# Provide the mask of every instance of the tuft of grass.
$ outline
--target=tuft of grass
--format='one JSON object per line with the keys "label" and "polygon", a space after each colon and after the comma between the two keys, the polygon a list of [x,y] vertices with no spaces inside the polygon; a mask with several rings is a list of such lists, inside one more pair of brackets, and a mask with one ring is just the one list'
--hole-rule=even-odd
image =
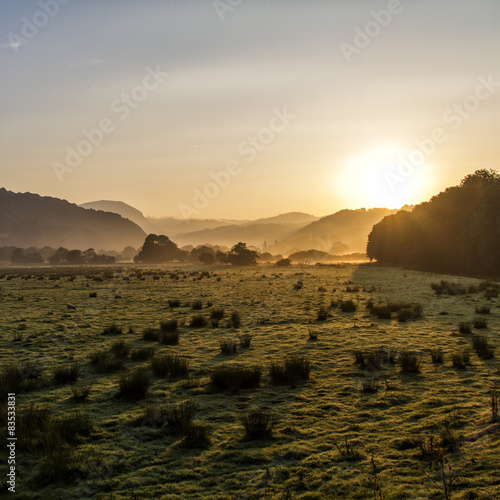
{"label": "tuft of grass", "polygon": [[271,438],[273,429],[276,423],[276,419],[273,413],[269,410],[265,408],[255,408],[239,415],[239,420],[245,429],[246,437],[250,439],[258,439]]}
{"label": "tuft of grass", "polygon": [[467,364],[469,364],[470,359],[469,350],[465,349],[461,352],[457,352],[452,355],[452,363],[453,367],[460,369],[466,369]]}
{"label": "tuft of grass", "polygon": [[351,299],[343,301],[342,301],[338,304],[342,312],[352,312],[356,311],[357,305],[356,307],[356,303],[352,300]]}
{"label": "tuft of grass", "polygon": [[2,402],[6,400],[8,393],[13,393],[20,392],[24,385],[25,380],[17,364],[10,364],[3,367],[2,371],[0,375],[0,395]]}
{"label": "tuft of grass", "polygon": [[179,356],[167,354],[160,356],[156,355],[151,358],[151,367],[155,376],[165,377],[169,376],[173,378],[187,376],[189,371],[189,361],[185,358]]}
{"label": "tuft of grass", "polygon": [[231,314],[230,321],[230,327],[231,325],[234,329],[238,329],[241,325],[241,318],[239,313],[238,312],[234,312]]}
{"label": "tuft of grass", "polygon": [[192,424],[197,408],[196,404],[190,401],[186,401],[179,404],[167,407],[165,418],[167,425],[172,429],[178,432],[181,432]]}
{"label": "tuft of grass", "polygon": [[125,358],[114,355],[110,350],[97,350],[90,353],[90,359],[91,363],[98,369],[102,371],[116,371],[122,369],[125,363]]}
{"label": "tuft of grass", "polygon": [[123,333],[123,329],[115,323],[113,323],[107,327],[103,330],[102,335],[112,335],[121,334]]}
{"label": "tuft of grass", "polygon": [[191,307],[192,307],[193,310],[202,310],[203,306],[203,304],[201,300],[197,300],[193,302]]}
{"label": "tuft of grass", "polygon": [[81,402],[85,401],[88,397],[89,396],[92,389],[92,385],[88,385],[83,387],[78,387],[77,385],[73,384],[72,383],[71,388],[72,396],[76,401]]}
{"label": "tuft of grass", "polygon": [[155,342],[159,340],[159,331],[152,328],[147,328],[143,331],[142,335],[142,339],[146,341],[155,341]]}
{"label": "tuft of grass", "polygon": [[189,326],[192,328],[203,328],[207,326],[207,320],[204,316],[200,315],[196,315],[191,318]]}
{"label": "tuft of grass", "polygon": [[202,424],[197,422],[193,422],[186,426],[183,430],[184,438],[182,442],[183,445],[190,448],[204,448],[210,445],[211,441],[210,436],[210,428],[206,424]]}
{"label": "tuft of grass", "polygon": [[431,352],[432,362],[436,364],[440,364],[444,362],[444,353],[442,349],[433,349],[435,350],[431,350]]}
{"label": "tuft of grass", "polygon": [[69,383],[75,383],[78,379],[80,375],[80,366],[78,362],[73,362],[73,363],[55,366],[52,371],[54,380],[55,382],[60,384]]}
{"label": "tuft of grass", "polygon": [[130,351],[130,347],[129,344],[122,340],[117,340],[112,343],[109,350],[112,354],[118,358],[121,358],[126,359]]}
{"label": "tuft of grass", "polygon": [[317,321],[324,321],[327,319],[328,315],[328,314],[327,310],[323,307],[322,307],[318,310],[317,317]]}
{"label": "tuft of grass", "polygon": [[487,321],[483,318],[475,317],[473,321],[473,327],[476,329],[483,329],[487,328]]}
{"label": "tuft of grass", "polygon": [[210,318],[214,320],[219,320],[223,319],[225,313],[224,309],[213,309],[211,312]]}
{"label": "tuft of grass", "polygon": [[220,347],[222,354],[230,355],[233,354],[237,353],[237,349],[238,343],[235,339],[225,339],[220,341]]}
{"label": "tuft of grass", "polygon": [[459,332],[463,334],[468,334],[472,333],[472,324],[469,322],[460,322],[458,326],[459,326]]}
{"label": "tuft of grass", "polygon": [[373,314],[379,319],[391,319],[392,317],[392,313],[390,308],[386,305],[380,305],[378,306],[373,306],[372,310],[372,314]]}
{"label": "tuft of grass", "polygon": [[177,308],[181,307],[181,303],[180,300],[176,299],[172,299],[174,300],[168,300],[169,307],[172,308]]}
{"label": "tuft of grass", "polygon": [[406,350],[402,350],[400,354],[399,361],[401,370],[403,373],[407,373],[416,374],[420,372],[421,361],[418,356]]}
{"label": "tuft of grass", "polygon": [[245,348],[249,348],[251,343],[252,337],[252,335],[248,334],[244,334],[240,336],[239,335],[240,347]]}
{"label": "tuft of grass", "polygon": [[312,341],[316,341],[318,338],[318,332],[314,331],[310,329],[308,331],[309,336],[309,340]]}
{"label": "tuft of grass", "polygon": [[476,306],[475,310],[476,314],[490,314],[491,308],[488,306]]}
{"label": "tuft of grass", "polygon": [[262,372],[261,368],[257,366],[247,366],[232,364],[227,364],[218,366],[212,369],[210,373],[211,382],[216,386],[222,389],[229,389],[233,391],[240,389],[244,389],[258,387],[261,378]]}
{"label": "tuft of grass", "polygon": [[494,350],[488,342],[487,336],[485,335],[474,334],[472,338],[473,342],[473,346],[478,356],[482,359],[490,359],[494,357]]}
{"label": "tuft of grass", "polygon": [[291,355],[292,356],[287,356],[283,362],[277,361],[271,362],[270,371],[270,375],[273,382],[278,383],[289,383],[294,384],[299,380],[308,380],[310,371],[310,363],[307,357]]}
{"label": "tuft of grass", "polygon": [[377,381],[372,379],[373,380],[366,380],[362,381],[362,392],[369,393],[374,393],[378,391],[378,385]]}
{"label": "tuft of grass", "polygon": [[154,347],[140,347],[142,348],[138,348],[131,350],[130,354],[130,358],[134,361],[147,360],[151,359],[154,355],[155,351]]}
{"label": "tuft of grass", "polygon": [[178,328],[178,322],[175,318],[171,320],[164,320],[160,322],[160,327],[161,331],[166,332],[173,332],[177,330]]}
{"label": "tuft of grass", "polygon": [[177,345],[179,342],[179,333],[176,331],[163,331],[160,336],[160,343],[161,343],[165,345]]}
{"label": "tuft of grass", "polygon": [[336,446],[342,459],[348,461],[356,461],[361,459],[362,457],[361,453],[353,448],[349,443],[346,436],[343,446],[336,444]]}
{"label": "tuft of grass", "polygon": [[150,376],[145,368],[139,368],[131,372],[122,372],[119,376],[119,395],[125,399],[134,400],[145,398],[150,385]]}

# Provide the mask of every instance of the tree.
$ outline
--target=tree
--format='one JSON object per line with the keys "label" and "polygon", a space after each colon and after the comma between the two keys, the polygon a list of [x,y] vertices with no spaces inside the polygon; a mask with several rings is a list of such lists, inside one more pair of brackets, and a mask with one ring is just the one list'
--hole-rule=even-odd
{"label": "tree", "polygon": [[278,260],[275,265],[279,267],[290,267],[292,264],[292,262],[290,258],[283,258],[279,260]]}
{"label": "tree", "polygon": [[63,247],[59,247],[54,254],[49,259],[49,263],[52,265],[56,265],[67,264],[67,255],[69,251]]}
{"label": "tree", "polygon": [[142,248],[139,253],[134,259],[135,262],[152,263],[163,263],[175,261],[185,261],[188,257],[188,253],[179,249],[177,245],[164,235],[149,234],[151,235],[148,235]]}
{"label": "tree", "polygon": [[205,265],[211,265],[214,263],[215,259],[215,257],[213,253],[212,253],[204,252],[206,253],[202,253],[199,257],[199,261],[200,261]]}
{"label": "tree", "polygon": [[246,247],[246,243],[239,242],[238,244],[234,245],[228,254],[228,263],[239,266],[253,266],[257,265],[256,260],[259,258],[257,252],[251,250]]}

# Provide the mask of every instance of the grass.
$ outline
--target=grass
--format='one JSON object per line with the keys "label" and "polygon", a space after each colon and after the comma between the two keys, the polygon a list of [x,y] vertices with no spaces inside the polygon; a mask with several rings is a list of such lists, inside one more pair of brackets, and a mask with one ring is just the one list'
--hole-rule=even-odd
{"label": "grass", "polygon": [[170,320],[164,320],[160,322],[160,330],[163,332],[175,332],[178,328],[178,322],[175,318]]}
{"label": "grass", "polygon": [[229,355],[236,354],[237,352],[238,342],[234,339],[225,339],[220,341],[220,345],[221,353],[224,354]]}
{"label": "grass", "polygon": [[476,314],[484,314],[482,315],[490,314],[491,308],[492,307],[486,306],[476,306],[475,310]]}
{"label": "grass", "polygon": [[340,308],[342,312],[355,312],[357,307],[356,304],[353,300],[349,299],[350,300],[342,300],[339,304],[339,308]]}
{"label": "grass", "polygon": [[484,329],[488,327],[488,325],[487,321],[483,318],[475,317],[473,321],[473,327],[476,329]]}
{"label": "grass", "polygon": [[99,371],[109,372],[121,370],[125,364],[125,358],[115,355],[112,351],[108,350],[97,350],[90,353],[90,360],[91,364],[95,366]]}
{"label": "grass", "polygon": [[390,308],[386,305],[379,305],[377,306],[373,306],[372,309],[372,314],[373,314],[379,319],[391,319],[392,317],[392,313]]}
{"label": "grass", "polygon": [[470,361],[470,355],[468,349],[464,349],[463,351],[459,352],[455,352],[452,356],[452,366],[455,368],[462,369],[466,369],[466,368]]}
{"label": "grass", "polygon": [[317,321],[325,321],[328,317],[328,313],[326,309],[322,307],[322,308],[319,309],[317,315]]}
{"label": "grass", "polygon": [[165,419],[168,426],[172,429],[176,431],[182,431],[192,424],[195,415],[197,410],[196,404],[190,401],[186,401],[176,405],[172,405],[167,408]]}
{"label": "grass", "polygon": [[369,393],[374,393],[378,391],[378,384],[376,380],[366,380],[362,381],[362,392]]}
{"label": "grass", "polygon": [[189,369],[189,362],[186,358],[175,355],[168,354],[166,355],[156,355],[152,357],[150,361],[153,372],[156,376],[163,377],[169,376],[173,378],[178,377],[184,377],[188,375]]}
{"label": "grass", "polygon": [[131,372],[124,372],[119,375],[119,395],[125,399],[132,400],[137,400],[146,397],[150,384],[150,376],[145,368],[139,368]]}
{"label": "grass", "polygon": [[115,357],[120,358],[126,359],[127,358],[130,351],[130,345],[126,342],[122,340],[117,340],[112,343],[109,350],[113,356],[117,356]]}
{"label": "grass", "polygon": [[112,335],[123,334],[123,328],[119,326],[115,323],[111,323],[108,327],[104,328],[102,335]]}
{"label": "grass", "polygon": [[248,366],[232,364],[218,365],[210,371],[210,378],[212,383],[220,389],[229,389],[232,391],[236,391],[240,389],[245,389],[258,387],[262,376],[262,369],[258,366]]}
{"label": "grass", "polygon": [[166,345],[177,345],[179,342],[179,333],[176,331],[162,331],[160,335],[160,343]]}
{"label": "grass", "polygon": [[417,355],[406,350],[400,352],[399,360],[401,372],[409,374],[416,374],[420,373],[421,361]]}
{"label": "grass", "polygon": [[238,312],[234,312],[231,314],[230,321],[230,327],[231,325],[234,329],[238,329],[241,325],[241,318],[239,313]]}
{"label": "grass", "polygon": [[201,310],[203,308],[203,304],[202,301],[198,300],[196,301],[194,301],[191,306],[193,310]]}
{"label": "grass", "polygon": [[251,343],[252,337],[252,335],[248,334],[244,334],[239,336],[240,347],[245,348],[249,348]]}
{"label": "grass", "polygon": [[482,359],[490,359],[494,357],[494,350],[489,343],[486,335],[474,334],[472,338],[473,342],[473,346],[478,356]]}
{"label": "grass", "polygon": [[53,374],[54,381],[59,384],[74,383],[77,381],[81,374],[80,365],[78,362],[71,362],[73,363],[59,365],[53,368],[52,372]]}
{"label": "grass", "polygon": [[436,364],[442,364],[444,361],[444,353],[442,349],[433,349],[432,351],[431,349],[431,354],[432,362]]}
{"label": "grass", "polygon": [[295,356],[287,356],[284,361],[275,361],[271,362],[269,373],[273,382],[276,383],[289,383],[294,384],[301,380],[302,381],[308,380],[310,372],[310,362],[305,356]]}
{"label": "grass", "polygon": [[203,328],[207,326],[207,319],[202,315],[196,315],[191,318],[189,325],[192,328]]}
{"label": "grass", "polygon": [[212,309],[211,311],[210,318],[214,320],[219,320],[223,319],[225,313],[224,309]]}
{"label": "grass", "polygon": [[154,347],[142,347],[140,348],[132,349],[130,352],[130,359],[133,361],[137,361],[148,360],[152,358],[155,354],[155,350]]}
{"label": "grass", "polygon": [[78,387],[78,386],[74,384],[72,385],[71,386],[71,392],[73,397],[76,401],[81,402],[85,401],[89,396],[92,390],[92,385],[88,385],[83,387]]}
{"label": "grass", "polygon": [[469,322],[460,322],[458,326],[459,326],[459,332],[463,334],[471,334],[472,332],[472,324]]}
{"label": "grass", "polygon": [[272,432],[276,423],[276,419],[273,413],[266,408],[254,408],[245,412],[244,412],[239,415],[239,420],[245,430],[245,434],[248,439],[268,439],[272,437]]}
{"label": "grass", "polygon": [[177,299],[171,299],[173,300],[168,300],[169,307],[172,308],[177,308],[181,307],[181,301]]}
{"label": "grass", "polygon": [[153,328],[146,328],[145,330],[144,328],[142,335],[142,339],[146,341],[152,341],[157,342],[159,339],[160,332],[157,330]]}

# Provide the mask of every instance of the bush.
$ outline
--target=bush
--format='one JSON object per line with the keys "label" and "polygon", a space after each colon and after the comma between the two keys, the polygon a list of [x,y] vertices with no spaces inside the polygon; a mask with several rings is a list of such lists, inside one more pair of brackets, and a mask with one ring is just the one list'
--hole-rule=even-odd
{"label": "bush", "polygon": [[317,315],[317,321],[324,321],[326,320],[328,316],[328,312],[324,309],[326,308],[321,307],[318,312]]}
{"label": "bush", "polygon": [[164,331],[163,333],[162,331],[160,338],[160,342],[165,345],[177,345],[179,342],[179,333],[176,331]]}
{"label": "bush", "polygon": [[139,368],[134,371],[127,373],[121,373],[119,377],[119,395],[126,399],[134,400],[143,398],[146,396],[150,383],[150,377],[146,369],[142,368]]}
{"label": "bush", "polygon": [[226,355],[235,354],[237,351],[237,346],[238,344],[236,340],[232,339],[226,339],[220,341],[220,346],[222,354],[228,354]]}
{"label": "bush", "polygon": [[408,352],[410,351],[403,350],[400,354],[399,360],[402,373],[413,373],[415,374],[420,372],[421,361],[415,354]]}
{"label": "bush", "polygon": [[115,323],[113,323],[107,327],[103,330],[102,335],[121,334],[123,333],[123,331],[122,327],[120,327]]}
{"label": "bush", "polygon": [[357,306],[353,300],[349,299],[350,300],[342,301],[340,302],[339,306],[342,312],[352,312],[356,311]]}
{"label": "bush", "polygon": [[213,309],[211,312],[211,319],[218,320],[224,319],[223,318],[225,313],[224,309]]}
{"label": "bush", "polygon": [[148,341],[158,341],[159,339],[159,331],[152,328],[148,328],[143,331],[142,336],[143,340]]}
{"label": "bush", "polygon": [[144,360],[148,360],[153,357],[155,353],[155,349],[152,347],[141,347],[143,348],[139,348],[133,349],[130,353],[130,358],[134,361]]}
{"label": "bush", "polygon": [[192,328],[202,328],[207,326],[207,321],[205,317],[201,315],[196,315],[198,316],[194,316],[191,318],[189,326]]}
{"label": "bush", "polygon": [[486,335],[479,335],[474,334],[472,338],[473,342],[473,346],[476,352],[480,358],[485,359],[491,359],[494,355],[494,350],[489,344]]}
{"label": "bush", "polygon": [[239,419],[245,430],[247,438],[254,439],[268,438],[272,437],[272,430],[276,423],[275,418],[272,412],[264,408],[256,408],[240,415]]}
{"label": "bush", "polygon": [[171,320],[164,320],[160,322],[160,327],[161,331],[172,332],[176,331],[178,328],[178,322],[175,318]]}
{"label": "bush", "polygon": [[187,375],[189,370],[189,361],[185,358],[179,356],[167,354],[167,355],[157,356],[151,357],[151,368],[156,376],[164,377],[169,376],[173,378],[176,377],[183,377]]}
{"label": "bush", "polygon": [[80,375],[80,366],[78,362],[74,362],[67,365],[60,365],[55,367],[52,371],[55,382],[60,384],[67,383],[72,383],[76,382]]}
{"label": "bush", "polygon": [[238,312],[234,312],[231,314],[230,321],[230,325],[234,328],[236,329],[240,327],[241,325],[241,318]]}
{"label": "bush", "polygon": [[310,366],[310,362],[306,357],[300,356],[289,356],[282,362],[271,362],[270,373],[271,379],[276,383],[280,383],[284,382],[293,384],[300,380],[306,380],[309,378]]}
{"label": "bush", "polygon": [[459,325],[459,332],[463,334],[470,334],[472,331],[472,327],[471,323],[467,322],[460,322]]}
{"label": "bush", "polygon": [[444,354],[442,349],[434,349],[436,350],[431,350],[431,354],[432,360],[433,363],[438,364],[443,363],[444,359]]}
{"label": "bush", "polygon": [[484,318],[480,318],[476,317],[475,319],[474,317],[473,324],[474,328],[479,329],[483,329],[487,328],[487,322]]}
{"label": "bush", "polygon": [[213,384],[222,389],[228,389],[235,391],[241,388],[242,389],[258,387],[261,378],[262,372],[261,368],[257,366],[249,367],[241,365],[231,364],[221,365],[212,369],[210,373],[210,377]]}

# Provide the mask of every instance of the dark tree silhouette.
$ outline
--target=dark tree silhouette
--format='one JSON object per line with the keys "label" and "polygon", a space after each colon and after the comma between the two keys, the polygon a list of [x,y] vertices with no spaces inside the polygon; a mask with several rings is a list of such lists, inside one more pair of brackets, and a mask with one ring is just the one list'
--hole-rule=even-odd
{"label": "dark tree silhouette", "polygon": [[259,258],[257,252],[251,250],[246,247],[246,243],[239,242],[238,244],[234,245],[228,254],[227,260],[229,264],[240,266],[252,266],[257,265],[257,259]]}
{"label": "dark tree silhouette", "polygon": [[186,261],[188,258],[188,253],[179,249],[177,245],[164,235],[149,234],[151,235],[148,235],[142,248],[139,253],[134,259],[135,262],[152,263],[163,263],[177,261]]}

